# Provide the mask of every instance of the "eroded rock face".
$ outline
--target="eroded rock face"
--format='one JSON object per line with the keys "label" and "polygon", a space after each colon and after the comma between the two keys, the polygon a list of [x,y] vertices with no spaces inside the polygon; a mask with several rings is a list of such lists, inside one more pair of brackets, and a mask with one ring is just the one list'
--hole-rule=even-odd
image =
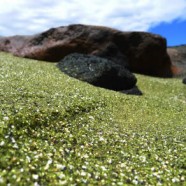
{"label": "eroded rock face", "polygon": [[36,35],[30,36],[16,36],[12,37],[0,38],[0,51],[5,51],[10,52],[18,56],[40,60],[43,60],[52,62],[56,62],[63,58],[67,55],[74,52],[86,54],[91,54],[109,59],[110,59],[116,63],[128,68],[130,71],[143,74],[164,77],[168,77],[172,76],[171,67],[171,63],[166,51],[166,40],[160,36],[148,33],[142,32],[124,32],[106,27],[83,25],[72,25],[68,26],[64,26],[57,28],[53,28],[45,32]]}
{"label": "eroded rock face", "polygon": [[179,45],[181,46],[170,47],[167,49],[168,55],[169,55],[173,66],[172,69],[173,69],[172,71],[174,76],[178,76],[185,77],[186,75],[186,45]]}
{"label": "eroded rock face", "polygon": [[122,66],[117,64],[116,64],[110,60],[92,55],[74,53],[69,55],[68,55],[58,63],[57,67],[58,66],[60,70],[70,76],[80,80],[83,81],[87,82],[95,86],[101,87],[117,91],[122,90],[130,89],[134,87],[137,81],[137,80],[134,75]]}

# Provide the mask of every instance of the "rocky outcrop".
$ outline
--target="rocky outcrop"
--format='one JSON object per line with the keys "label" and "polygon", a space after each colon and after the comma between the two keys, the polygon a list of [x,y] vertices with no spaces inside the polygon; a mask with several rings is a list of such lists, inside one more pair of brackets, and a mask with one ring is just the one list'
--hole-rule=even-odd
{"label": "rocky outcrop", "polygon": [[170,57],[172,64],[172,69],[173,75],[177,77],[179,76],[183,77],[186,76],[186,45],[179,45],[181,46],[169,47],[167,50],[168,54]]}
{"label": "rocky outcrop", "polygon": [[134,75],[122,66],[117,64],[116,64],[110,60],[96,56],[83,54],[74,53],[69,55],[68,55],[58,63],[57,67],[58,66],[60,70],[70,76],[80,80],[83,81],[87,82],[95,86],[101,87],[117,91],[122,90],[130,89],[134,87],[137,81],[137,80]]}
{"label": "rocky outcrop", "polygon": [[124,32],[106,27],[83,25],[72,25],[68,26],[64,26],[57,28],[53,28],[45,32],[36,35],[30,36],[16,36],[12,37],[0,38],[0,51],[5,51],[10,52],[18,56],[40,60],[43,60],[52,62],[56,62],[63,58],[67,55],[74,52],[86,54],[91,54],[106,58],[111,60],[116,63],[128,68],[130,71],[143,74],[164,77],[168,77],[172,76],[171,67],[171,63],[166,51],[166,40],[160,36],[148,33],[142,32]]}

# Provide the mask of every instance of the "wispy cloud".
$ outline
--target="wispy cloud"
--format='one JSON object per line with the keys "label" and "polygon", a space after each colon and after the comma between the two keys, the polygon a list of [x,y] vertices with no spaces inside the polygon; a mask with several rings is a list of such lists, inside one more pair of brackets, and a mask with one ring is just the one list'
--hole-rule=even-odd
{"label": "wispy cloud", "polygon": [[105,1],[101,0],[93,0],[89,1],[85,0],[39,0],[35,1],[17,0],[0,0],[0,35],[30,34],[31,34],[43,31],[51,27],[53,27],[75,23],[102,25],[116,28],[118,29],[130,31],[130,30],[147,31],[151,27],[157,25],[162,22],[170,22],[176,19],[186,20],[186,0],[158,0],[154,1],[150,0],[109,0]]}

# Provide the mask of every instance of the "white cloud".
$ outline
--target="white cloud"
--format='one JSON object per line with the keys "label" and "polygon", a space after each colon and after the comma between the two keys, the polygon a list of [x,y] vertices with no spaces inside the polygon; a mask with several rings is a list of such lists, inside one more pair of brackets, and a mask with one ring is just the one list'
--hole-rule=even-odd
{"label": "white cloud", "polygon": [[162,22],[170,22],[176,19],[186,19],[186,0],[139,0],[108,0],[106,1],[100,0],[39,0],[35,1],[19,0],[0,0],[0,35],[30,34],[40,32],[50,28],[50,27],[54,27],[76,23],[99,25],[102,25],[112,27],[123,30],[131,31],[132,30],[147,31],[151,27],[157,25]]}

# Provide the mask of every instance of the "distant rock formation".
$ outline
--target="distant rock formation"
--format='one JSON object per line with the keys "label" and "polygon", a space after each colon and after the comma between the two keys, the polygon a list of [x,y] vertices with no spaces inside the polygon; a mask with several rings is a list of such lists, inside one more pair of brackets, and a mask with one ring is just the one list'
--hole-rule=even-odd
{"label": "distant rock formation", "polygon": [[167,49],[167,51],[169,55],[173,66],[172,69],[173,69],[172,71],[174,76],[178,76],[185,77],[186,75],[186,45],[182,45],[178,46],[170,47]]}
{"label": "distant rock formation", "polygon": [[160,36],[144,32],[124,32],[106,27],[96,26],[83,25],[77,24],[79,25],[61,26],[63,27],[54,28],[39,34],[31,36],[17,36],[0,38],[0,51],[10,52],[18,56],[40,60],[43,60],[52,62],[56,62],[60,60],[69,54],[77,52],[77,53],[90,54],[98,56],[109,59],[116,63],[121,65],[133,72],[149,75],[163,77],[172,77],[171,62],[169,57],[166,51],[166,40]]}
{"label": "distant rock formation", "polygon": [[81,54],[75,53],[73,53],[68,55],[58,63],[57,67],[58,66],[60,70],[70,76],[75,78],[89,83],[96,86],[105,88],[118,91],[130,89],[134,87],[137,81],[137,80],[134,75],[122,66],[117,64],[116,64],[110,60],[92,55]]}

